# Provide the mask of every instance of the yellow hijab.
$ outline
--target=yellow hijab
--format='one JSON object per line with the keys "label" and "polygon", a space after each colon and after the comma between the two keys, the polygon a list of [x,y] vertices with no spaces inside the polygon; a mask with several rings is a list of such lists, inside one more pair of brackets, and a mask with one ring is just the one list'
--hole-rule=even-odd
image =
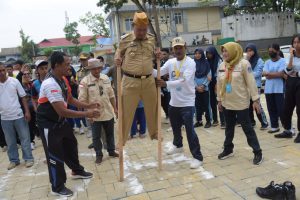
{"label": "yellow hijab", "polygon": [[230,86],[232,79],[232,73],[234,69],[235,65],[237,65],[243,57],[243,50],[241,46],[237,43],[233,42],[229,42],[221,46],[221,50],[226,49],[229,55],[229,59],[227,61],[223,61],[225,62],[225,67],[226,75],[223,83],[222,84],[221,92],[221,96],[225,96],[224,95],[226,91],[226,85],[229,84]]}

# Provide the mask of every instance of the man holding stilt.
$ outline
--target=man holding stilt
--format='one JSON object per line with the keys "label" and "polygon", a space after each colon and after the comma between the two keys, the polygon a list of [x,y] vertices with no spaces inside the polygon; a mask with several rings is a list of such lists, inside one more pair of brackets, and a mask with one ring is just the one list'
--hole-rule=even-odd
{"label": "man holding stilt", "polygon": [[125,35],[121,39],[118,49],[115,56],[115,60],[116,66],[122,67],[123,74],[122,83],[122,94],[121,96],[122,100],[123,114],[122,119],[123,129],[122,127],[123,141],[123,145],[126,143],[133,119],[135,110],[138,104],[139,100],[143,100],[149,134],[151,139],[157,139],[157,92],[154,78],[152,75],[155,57],[155,45],[156,43],[155,38],[151,33],[147,33],[149,21],[147,15],[143,12],[136,12],[133,21],[133,32]]}

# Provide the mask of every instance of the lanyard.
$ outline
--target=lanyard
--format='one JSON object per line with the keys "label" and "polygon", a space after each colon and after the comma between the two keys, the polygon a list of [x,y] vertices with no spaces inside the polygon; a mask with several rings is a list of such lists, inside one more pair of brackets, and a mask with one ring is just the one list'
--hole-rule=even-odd
{"label": "lanyard", "polygon": [[179,66],[179,70],[177,67],[177,62],[174,63],[174,67],[175,75],[176,78],[179,78],[180,74],[180,71],[186,59],[186,55],[183,60],[182,59]]}

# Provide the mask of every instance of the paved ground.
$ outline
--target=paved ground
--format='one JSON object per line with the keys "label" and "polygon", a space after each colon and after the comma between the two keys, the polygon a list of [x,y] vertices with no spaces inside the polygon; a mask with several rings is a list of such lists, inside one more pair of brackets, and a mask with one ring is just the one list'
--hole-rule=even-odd
{"label": "paved ground", "polygon": [[[230,200],[241,199],[259,199],[255,193],[256,186],[265,186],[272,180],[280,183],[287,180],[291,181],[300,188],[300,144],[294,144],[291,139],[277,140],[271,135],[256,128],[265,159],[262,165],[256,166],[252,165],[253,154],[247,144],[241,128],[236,127],[235,146],[235,156],[227,160],[219,161],[216,156],[222,151],[222,145],[224,137],[224,130],[217,127],[209,129],[199,128],[196,131],[200,139],[205,164],[200,169],[194,170],[189,169],[190,155],[187,143],[184,136],[184,153],[171,156],[163,155],[163,171],[159,172],[157,168],[157,143],[147,139],[133,139],[128,142],[125,149],[125,182],[118,182],[118,159],[111,159],[105,154],[103,163],[98,166],[94,164],[95,156],[94,151],[87,148],[91,140],[82,135],[76,135],[79,143],[80,160],[86,169],[94,173],[94,178],[85,181],[68,179],[67,186],[75,191],[75,195],[70,199],[89,200],[124,199],[130,200],[159,199],[185,200],[198,199],[226,199]],[[0,152],[0,199],[58,199],[49,194],[49,187],[47,167],[43,162],[45,158],[41,142],[37,139],[37,149],[33,151],[35,159],[35,164],[32,168],[26,169],[23,163],[15,169],[7,171],[8,162],[6,153]],[[166,131],[169,125],[163,125],[164,140],[163,145],[164,149],[171,145],[172,133]],[[299,188],[296,195],[300,197],[300,190]],[[67,173],[70,174],[70,170],[66,167]]]}

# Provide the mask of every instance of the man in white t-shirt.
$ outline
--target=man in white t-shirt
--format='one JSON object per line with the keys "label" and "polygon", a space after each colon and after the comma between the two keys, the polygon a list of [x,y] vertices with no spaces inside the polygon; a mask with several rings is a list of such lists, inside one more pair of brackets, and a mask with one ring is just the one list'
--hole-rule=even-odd
{"label": "man in white t-shirt", "polygon": [[[4,64],[0,63],[0,107],[1,123],[5,137],[8,149],[7,153],[9,158],[10,163],[8,167],[8,170],[15,168],[16,166],[20,164],[19,154],[18,153],[17,140],[16,136],[18,135],[21,143],[23,158],[25,162],[26,167],[30,167],[34,165],[34,160],[32,154],[30,143],[30,136],[29,131],[28,122],[31,118],[29,109],[26,98],[26,94],[23,88],[20,83],[17,79],[11,77],[7,77],[5,68]],[[19,102],[19,96],[24,107],[25,117],[24,115]]]}
{"label": "man in white t-shirt", "polygon": [[[193,119],[195,111],[195,86],[194,79],[195,75],[196,67],[194,60],[186,56],[186,43],[181,37],[173,38],[172,46],[175,56],[175,58],[170,59],[165,63],[161,69],[161,76],[164,76],[165,74],[169,74],[169,81],[157,80],[157,85],[160,87],[166,87],[170,90],[171,96],[170,104],[169,109],[169,116],[174,137],[173,141],[173,145],[167,152],[167,154],[171,154],[183,152],[183,148],[181,128],[183,124],[186,130],[187,138],[190,150],[194,158],[191,163],[190,168],[194,169],[199,167],[202,165],[203,159],[198,138],[193,125]],[[154,70],[154,76],[156,73]]]}

